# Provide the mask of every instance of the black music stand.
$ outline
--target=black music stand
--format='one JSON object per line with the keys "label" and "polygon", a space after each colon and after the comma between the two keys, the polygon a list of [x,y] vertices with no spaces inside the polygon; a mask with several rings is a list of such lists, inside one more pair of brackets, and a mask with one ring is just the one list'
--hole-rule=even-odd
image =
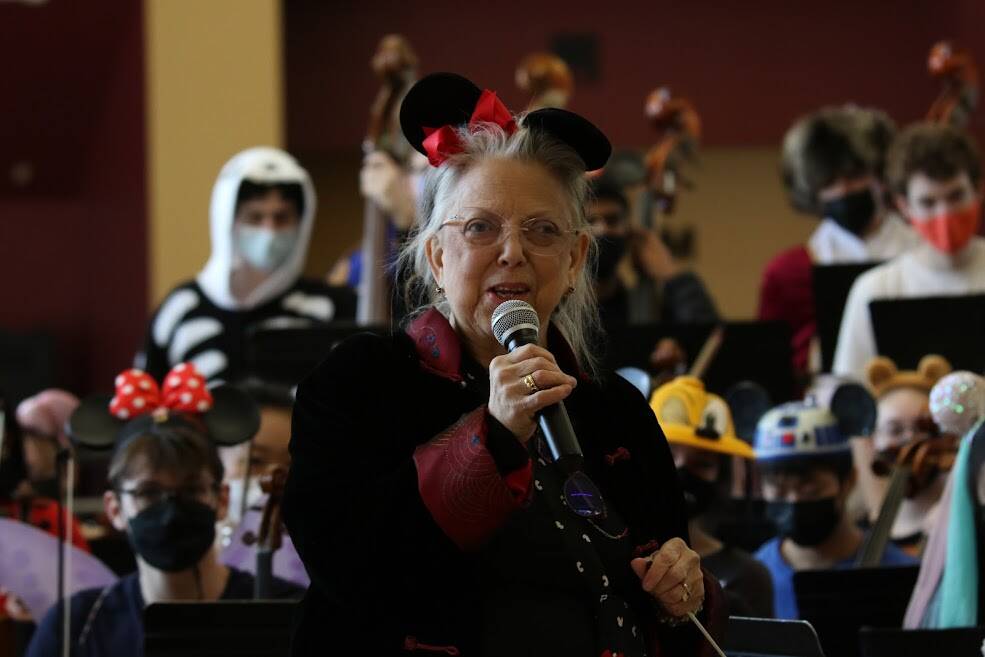
{"label": "black music stand", "polygon": [[812,270],[812,284],[814,300],[816,331],[820,343],[822,362],[821,372],[831,372],[845,305],[852,286],[857,278],[863,273],[879,264],[879,262],[828,265],[815,265]]}
{"label": "black music stand", "polygon": [[892,359],[899,369],[915,369],[923,355],[938,354],[947,358],[956,370],[964,369],[979,373],[985,371],[985,295],[945,296],[871,301],[869,305],[874,337],[878,353]]}
{"label": "black music stand", "polygon": [[353,335],[366,332],[383,335],[389,330],[382,326],[364,326],[349,322],[337,322],[329,324],[303,328],[275,328],[254,330],[246,336],[245,351],[246,370],[267,383],[279,383],[294,387],[325,358],[336,344]]}
{"label": "black music stand", "polygon": [[213,602],[180,602],[151,604],[144,611],[145,638],[144,651],[146,657],[289,657],[295,617],[298,603],[294,601],[276,601],[233,600]]}
{"label": "black music stand", "polygon": [[[723,395],[735,384],[745,380],[751,380],[766,388],[774,405],[791,399],[794,393],[794,380],[791,362],[789,326],[782,321],[769,322],[731,322],[724,324],[725,330],[721,347],[709,366],[703,378],[706,388],[715,394]],[[610,328],[607,333],[603,363],[606,369],[615,370],[626,365],[650,371],[649,357],[658,341],[663,338],[672,338],[678,342],[692,361],[697,357],[702,347],[716,325],[706,324],[630,324]]]}
{"label": "black music stand", "polygon": [[801,618],[811,623],[820,638],[825,654],[840,657],[853,657],[859,655],[858,631],[863,627],[900,628],[917,577],[919,566],[889,567],[801,571],[795,573],[793,583]]}
{"label": "black music stand", "polygon": [[861,657],[926,657],[930,655],[945,655],[949,657],[980,657],[982,653],[982,645],[985,638],[985,628],[981,627],[932,630],[911,630],[864,628],[859,633]]}
{"label": "black music stand", "polygon": [[781,620],[741,617],[730,617],[723,649],[729,657],[824,657],[816,632],[810,624],[804,621]]}

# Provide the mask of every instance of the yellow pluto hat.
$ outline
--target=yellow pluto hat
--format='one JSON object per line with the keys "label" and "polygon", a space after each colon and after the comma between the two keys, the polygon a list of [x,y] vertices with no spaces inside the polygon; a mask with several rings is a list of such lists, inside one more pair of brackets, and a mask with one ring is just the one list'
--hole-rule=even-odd
{"label": "yellow pluto hat", "polygon": [[657,389],[651,397],[650,404],[669,442],[721,453],[740,456],[751,459],[754,455],[751,446],[735,435],[730,409],[723,399],[706,391],[701,380],[688,376],[680,376]]}

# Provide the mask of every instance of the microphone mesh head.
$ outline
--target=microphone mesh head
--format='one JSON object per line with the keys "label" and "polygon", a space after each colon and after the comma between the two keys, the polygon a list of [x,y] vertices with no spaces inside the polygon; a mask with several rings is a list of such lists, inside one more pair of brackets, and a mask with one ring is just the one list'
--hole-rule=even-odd
{"label": "microphone mesh head", "polygon": [[533,307],[525,301],[519,300],[508,300],[497,306],[492,316],[492,331],[498,342],[505,346],[508,336],[518,328],[532,328],[539,333],[539,318]]}

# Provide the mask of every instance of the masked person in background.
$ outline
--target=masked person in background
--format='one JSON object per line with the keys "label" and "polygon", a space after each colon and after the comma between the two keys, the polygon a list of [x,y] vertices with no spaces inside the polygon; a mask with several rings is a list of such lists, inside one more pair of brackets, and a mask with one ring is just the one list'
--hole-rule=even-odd
{"label": "masked person in background", "polygon": [[900,218],[890,211],[884,202],[883,171],[886,151],[896,128],[882,111],[845,106],[824,109],[800,119],[787,131],[783,141],[781,169],[790,204],[797,210],[822,219],[806,243],[779,253],[766,265],[760,287],[759,320],[783,320],[791,326],[794,370],[803,376],[808,373],[812,341],[816,335],[812,269],[813,265],[830,265],[887,260],[916,245],[919,240]]}
{"label": "masked person in background", "polygon": [[684,493],[688,520],[688,531],[693,547],[701,558],[705,568],[718,579],[728,598],[730,615],[769,618],[773,616],[773,593],[770,572],[743,550],[725,544],[713,535],[710,520],[713,511],[727,499],[729,488],[729,457],[737,456],[749,459],[753,457],[752,448],[735,435],[731,413],[724,400],[706,392],[703,383],[697,378],[682,375],[654,392],[650,404],[669,442]]}
{"label": "masked person in background", "polygon": [[[779,535],[762,546],[755,555],[770,571],[773,583],[775,616],[780,619],[798,619],[799,613],[793,587],[793,572],[800,570],[845,568],[852,567],[863,542],[863,531],[854,525],[846,509],[847,501],[856,480],[849,440],[839,429],[838,421],[831,411],[809,403],[792,402],[775,408],[762,417],[757,428],[754,444],[756,463],[762,479],[762,494],[767,504],[767,514],[775,524]],[[890,542],[883,556],[882,565],[909,565],[917,562]]]}
{"label": "masked person in background", "polygon": [[[204,378],[188,365],[180,364],[167,375],[162,392],[146,374],[134,369],[117,376],[116,393],[107,410],[105,397],[86,400],[70,421],[71,437],[84,445],[116,440],[108,474],[111,489],[104,493],[104,512],[114,528],[127,534],[137,558],[137,571],[102,589],[88,589],[71,596],[70,656],[142,655],[144,608],[151,603],[183,600],[204,601],[253,598],[253,576],[220,564],[214,543],[217,522],[227,513],[229,491],[222,485],[223,469],[214,441],[219,434],[229,442],[241,442],[256,430],[256,411],[249,400],[236,397],[225,388],[205,390]],[[60,654],[57,609],[51,608],[43,618],[26,653],[27,657],[55,657]],[[300,589],[275,579],[275,597],[299,597]]]}
{"label": "masked person in background", "polygon": [[[712,323],[719,319],[713,302],[700,278],[695,273],[681,269],[658,236],[651,231],[630,226],[629,204],[621,189],[605,177],[593,181],[591,199],[587,213],[593,235],[597,238],[599,250],[596,263],[595,284],[601,319],[604,325],[661,321],[671,323]],[[642,275],[659,284],[660,298],[656,305],[641,297],[640,292],[650,293],[650,289],[634,285],[632,280]]]}
{"label": "masked person in background", "polygon": [[167,296],[151,320],[142,353],[138,354],[135,365],[158,379],[177,363],[192,361],[208,381],[235,381],[244,378],[246,336],[253,330],[306,327],[355,316],[355,298],[351,291],[301,277],[315,218],[315,193],[308,174],[289,154],[271,147],[255,147],[235,155],[221,170],[212,193],[210,212],[212,255],[195,280],[180,285]]}
{"label": "masked person in background", "polygon": [[879,299],[975,294],[985,291],[985,240],[977,235],[981,220],[982,186],[981,163],[977,147],[966,133],[946,125],[921,123],[908,127],[893,143],[887,161],[888,178],[899,209],[909,220],[922,242],[918,247],[860,276],[853,286],[846,303],[833,365],[833,373],[863,379],[866,364],[877,355],[869,308],[870,302]]}
{"label": "masked person in background", "polygon": [[289,390],[278,386],[255,383],[241,386],[260,406],[260,424],[258,430],[251,440],[239,445],[220,448],[219,453],[224,466],[224,484],[229,488],[229,508],[224,525],[231,528],[238,524],[247,511],[261,509],[266,495],[261,488],[261,479],[278,467],[289,468],[291,459],[288,448],[290,437],[293,396]]}

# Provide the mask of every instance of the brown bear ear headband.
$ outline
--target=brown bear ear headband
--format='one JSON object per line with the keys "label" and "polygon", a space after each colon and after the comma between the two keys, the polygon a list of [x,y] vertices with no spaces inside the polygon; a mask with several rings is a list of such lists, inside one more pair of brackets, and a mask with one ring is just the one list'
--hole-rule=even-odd
{"label": "brown bear ear headband", "polygon": [[878,398],[895,389],[903,387],[912,388],[922,391],[928,394],[940,378],[951,372],[952,368],[949,362],[939,355],[932,354],[923,357],[915,371],[899,371],[895,363],[890,359],[882,356],[872,359],[867,366],[867,382],[874,395]]}
{"label": "brown bear ear headband", "polygon": [[209,389],[204,378],[191,363],[176,365],[160,384],[143,371],[135,369],[126,370],[115,378],[115,396],[99,395],[85,399],[68,420],[67,433],[75,445],[94,450],[110,450],[145,432],[156,424],[172,424],[192,427],[202,431],[219,447],[238,444],[253,438],[259,427],[259,407],[247,394],[232,386],[222,385]]}
{"label": "brown bear ear headband", "polygon": [[402,103],[400,111],[400,124],[405,137],[417,151],[427,156],[431,166],[439,166],[449,157],[462,151],[463,147],[457,133],[457,128],[466,125],[473,129],[484,123],[494,123],[511,135],[520,127],[543,132],[568,145],[581,157],[587,171],[602,169],[611,154],[611,144],[604,134],[593,124],[577,114],[557,108],[546,108],[525,114],[519,127],[513,116],[493,91],[481,89],[464,77],[450,73],[435,73],[422,78],[409,90]]}

